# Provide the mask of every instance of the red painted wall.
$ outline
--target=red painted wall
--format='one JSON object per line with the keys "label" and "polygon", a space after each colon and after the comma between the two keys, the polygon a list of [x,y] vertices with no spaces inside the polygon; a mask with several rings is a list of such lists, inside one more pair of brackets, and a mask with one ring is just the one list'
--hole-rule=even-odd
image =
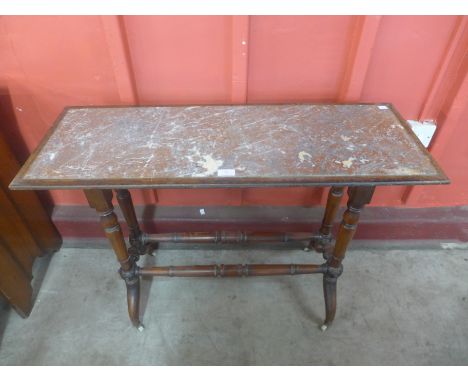
{"label": "red painted wall", "polygon": [[[388,187],[378,190],[373,205],[446,206],[468,204],[468,80],[468,16],[131,16],[70,16],[58,17],[28,16],[0,17],[0,126],[22,161],[34,149],[63,107],[71,105],[249,103],[339,101],[392,102],[407,119],[435,119],[439,127],[430,149],[453,182],[450,186],[413,187]],[[243,204],[314,205],[324,200],[324,190],[291,188],[287,189],[203,190],[185,190],[135,191],[137,204],[156,203],[167,205],[239,205]],[[86,204],[83,196],[77,191],[53,191],[52,196],[55,204]]]}

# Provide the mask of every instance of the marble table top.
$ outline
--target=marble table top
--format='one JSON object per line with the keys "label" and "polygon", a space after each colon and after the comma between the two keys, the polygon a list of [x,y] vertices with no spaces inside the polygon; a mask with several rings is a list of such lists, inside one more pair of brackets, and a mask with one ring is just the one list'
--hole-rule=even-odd
{"label": "marble table top", "polygon": [[228,187],[351,184],[433,184],[448,183],[448,179],[405,122],[390,104],[293,104],[289,105],[103,107],[67,107],[49,132],[10,185],[14,189],[130,188],[187,187]]}

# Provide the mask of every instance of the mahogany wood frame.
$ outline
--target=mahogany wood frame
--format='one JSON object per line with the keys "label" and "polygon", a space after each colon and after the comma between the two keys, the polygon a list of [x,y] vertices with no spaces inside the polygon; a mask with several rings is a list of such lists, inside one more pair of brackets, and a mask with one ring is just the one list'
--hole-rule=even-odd
{"label": "mahogany wood frame", "polygon": [[[245,232],[193,232],[162,234],[145,234],[139,227],[130,193],[127,189],[115,189],[118,202],[129,229],[129,247],[125,244],[125,239],[115,214],[112,202],[113,196],[112,190],[88,189],[84,191],[90,206],[95,209],[100,217],[101,224],[112,246],[120,265],[119,272],[127,287],[127,299],[129,316],[132,323],[139,331],[143,330],[139,314],[140,284],[140,276],[199,277],[231,277],[314,274],[319,273],[323,274],[323,287],[325,303],[325,319],[321,329],[326,330],[334,320],[336,309],[337,280],[343,270],[342,262],[345,256],[347,248],[356,230],[360,212],[364,206],[371,201],[375,186],[349,186],[348,191],[348,201],[336,239],[336,244],[332,245],[332,227],[346,186],[331,186],[322,223],[318,233],[314,235],[306,232],[284,233],[256,232],[251,233]],[[308,241],[307,250],[312,248],[322,253],[326,261],[322,264],[245,264],[148,267],[139,267],[137,263],[141,255],[147,254],[149,247],[155,248],[158,242],[175,242],[222,243],[280,241],[286,242],[291,240]]]}

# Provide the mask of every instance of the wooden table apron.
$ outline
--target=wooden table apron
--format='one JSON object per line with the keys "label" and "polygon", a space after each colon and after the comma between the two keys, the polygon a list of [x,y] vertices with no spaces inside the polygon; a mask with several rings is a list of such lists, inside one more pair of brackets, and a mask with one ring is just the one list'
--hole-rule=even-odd
{"label": "wooden table apron", "polygon": [[[126,284],[129,317],[134,326],[142,330],[139,314],[140,276],[220,277],[322,274],[326,315],[321,329],[325,330],[334,320],[336,309],[336,284],[343,270],[342,262],[357,226],[361,209],[370,202],[376,186],[394,184],[448,184],[449,180],[395,109],[390,104],[365,104],[317,105],[267,105],[215,106],[67,108],[12,182],[10,189],[82,189],[91,207],[97,211],[102,226],[120,264],[120,274]],[[147,234],[140,229],[129,190],[133,188],[253,187],[320,186],[331,185],[321,226],[317,233],[303,232],[276,233],[272,232],[188,232],[164,234]],[[287,242],[293,240],[308,242],[306,248],[321,252],[325,260],[323,264],[248,264],[138,267],[139,257],[153,251],[159,242],[226,243],[279,241]],[[113,189],[129,230],[129,244],[128,248],[114,210]],[[332,233],[333,224],[346,188],[348,200],[335,242]]]}

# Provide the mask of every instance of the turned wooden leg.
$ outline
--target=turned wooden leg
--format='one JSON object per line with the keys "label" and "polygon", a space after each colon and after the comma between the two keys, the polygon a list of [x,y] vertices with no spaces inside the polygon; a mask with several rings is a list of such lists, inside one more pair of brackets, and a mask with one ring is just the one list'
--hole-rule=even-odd
{"label": "turned wooden leg", "polygon": [[121,267],[119,273],[126,283],[127,291],[128,313],[133,325],[141,331],[143,327],[139,319],[139,281],[138,268],[136,264],[136,259],[128,254],[127,249],[121,228],[119,224],[116,216],[113,210],[112,199],[112,191],[108,190],[86,190],[84,191],[90,206],[98,212],[101,224],[104,229],[105,233],[111,244]]}
{"label": "turned wooden leg", "polygon": [[327,259],[327,255],[329,251],[331,244],[332,234],[332,230],[336,215],[338,211],[345,187],[334,186],[330,188],[328,195],[325,211],[320,230],[319,231],[320,235],[320,239],[310,241],[308,248],[309,249],[313,248],[319,252],[323,253],[325,259]]}
{"label": "turned wooden leg", "polygon": [[144,328],[139,319],[140,288],[140,279],[136,271],[137,268],[135,263],[134,266],[128,273],[121,269],[119,272],[121,276],[125,281],[127,290],[127,299],[128,311],[130,319],[132,323],[139,331],[143,331]]}
{"label": "turned wooden leg", "polygon": [[146,248],[144,235],[139,226],[136,216],[135,211],[130,192],[125,189],[117,189],[116,192],[118,203],[126,221],[127,225],[129,229],[129,239],[130,247],[128,250],[130,255],[135,256],[137,262],[139,257],[147,253],[147,248]]}
{"label": "turned wooden leg", "polygon": [[324,273],[323,280],[323,287],[325,304],[326,316],[324,323],[321,328],[324,332],[334,319],[336,311],[336,293],[337,279],[342,271],[342,266],[336,275],[331,274],[328,272]]}
{"label": "turned wooden leg", "polygon": [[326,313],[326,317],[321,329],[324,330],[331,324],[335,316],[336,308],[336,288],[337,280],[343,270],[342,262],[345,256],[347,248],[353,237],[356,230],[361,210],[366,204],[370,203],[375,187],[365,186],[359,187],[350,187],[348,190],[349,199],[347,205],[347,209],[344,213],[332,254],[327,258],[327,270],[324,274],[323,285]]}

